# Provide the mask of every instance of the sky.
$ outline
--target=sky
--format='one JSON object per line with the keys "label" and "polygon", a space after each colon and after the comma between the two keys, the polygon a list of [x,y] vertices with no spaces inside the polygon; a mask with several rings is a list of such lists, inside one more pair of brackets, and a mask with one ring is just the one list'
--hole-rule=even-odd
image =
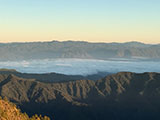
{"label": "sky", "polygon": [[61,41],[70,40],[84,41],[95,42],[120,42],[137,41],[147,43],[160,43],[160,0],[0,0],[0,42],[21,42],[42,41],[46,41],[57,40]]}

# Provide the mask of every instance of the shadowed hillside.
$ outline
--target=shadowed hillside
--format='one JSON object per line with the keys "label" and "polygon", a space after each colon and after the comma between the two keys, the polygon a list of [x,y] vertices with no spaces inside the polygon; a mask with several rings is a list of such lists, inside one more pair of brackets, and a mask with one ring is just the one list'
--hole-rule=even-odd
{"label": "shadowed hillside", "polygon": [[54,114],[55,120],[82,120],[80,119],[89,120],[107,120],[105,119],[114,120],[137,120],[148,119],[146,120],[155,119],[153,120],[160,119],[159,111],[160,109],[160,101],[159,103],[160,95],[160,73],[147,73],[139,74],[127,72],[122,72],[120,73],[114,74],[97,81],[87,80],[81,80],[65,82],[57,83],[47,83],[39,82],[34,79],[28,79],[20,78],[12,74],[10,75],[0,75],[0,94],[2,97],[6,96],[9,100],[17,104],[21,109],[23,111],[27,112],[30,116],[36,113],[52,117]]}

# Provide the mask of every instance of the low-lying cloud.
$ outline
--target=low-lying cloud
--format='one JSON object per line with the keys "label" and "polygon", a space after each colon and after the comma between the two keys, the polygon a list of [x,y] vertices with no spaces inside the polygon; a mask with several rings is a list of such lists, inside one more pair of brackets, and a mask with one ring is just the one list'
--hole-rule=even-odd
{"label": "low-lying cloud", "polygon": [[105,72],[114,73],[122,71],[137,72],[137,73],[148,72],[160,72],[160,62],[158,61],[150,61],[126,59],[125,60],[121,59],[107,60],[103,60],[83,59],[45,59],[43,60],[39,60],[19,61],[8,61],[2,62],[1,60],[0,64],[1,68],[15,69],[20,72],[31,73],[48,73],[53,72],[71,75],[86,75],[95,74],[98,72]]}

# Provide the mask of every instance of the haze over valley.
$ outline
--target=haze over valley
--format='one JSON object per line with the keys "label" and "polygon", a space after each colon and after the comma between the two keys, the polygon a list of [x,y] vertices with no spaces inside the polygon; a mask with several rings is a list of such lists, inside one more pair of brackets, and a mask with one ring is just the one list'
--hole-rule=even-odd
{"label": "haze over valley", "polygon": [[158,44],[150,45],[152,44],[145,44],[137,42],[119,43],[93,43],[76,41],[68,41],[64,42],[54,41],[49,42],[44,42],[14,43],[10,43],[0,44],[0,64],[1,68],[15,69],[20,72],[27,73],[59,73],[69,75],[80,75],[85,76],[100,73],[98,72],[108,73],[115,73],[123,71],[135,72],[139,73],[148,72],[160,72],[160,45]]}
{"label": "haze over valley", "polygon": [[136,59],[117,59],[119,58],[113,59],[104,60],[86,59],[76,59],[70,58],[72,59],[49,59],[21,61],[0,61],[0,64],[1,68],[15,69],[20,72],[25,73],[50,73],[54,72],[55,73],[59,73],[69,75],[80,75],[85,76],[100,73],[98,72],[115,73],[123,71],[127,71],[140,73],[147,72],[160,72],[160,61],[156,60],[155,61],[151,60],[141,59],[142,60]]}

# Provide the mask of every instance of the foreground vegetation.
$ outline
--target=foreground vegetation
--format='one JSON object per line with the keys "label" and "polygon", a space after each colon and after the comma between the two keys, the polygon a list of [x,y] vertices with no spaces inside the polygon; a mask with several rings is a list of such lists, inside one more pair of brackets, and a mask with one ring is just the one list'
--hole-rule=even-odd
{"label": "foreground vegetation", "polygon": [[22,113],[20,110],[20,109],[17,108],[16,105],[10,102],[5,98],[4,99],[0,98],[0,120],[50,120],[50,118],[46,116],[42,117],[41,115],[37,115],[37,114],[33,116],[30,118],[26,113]]}

